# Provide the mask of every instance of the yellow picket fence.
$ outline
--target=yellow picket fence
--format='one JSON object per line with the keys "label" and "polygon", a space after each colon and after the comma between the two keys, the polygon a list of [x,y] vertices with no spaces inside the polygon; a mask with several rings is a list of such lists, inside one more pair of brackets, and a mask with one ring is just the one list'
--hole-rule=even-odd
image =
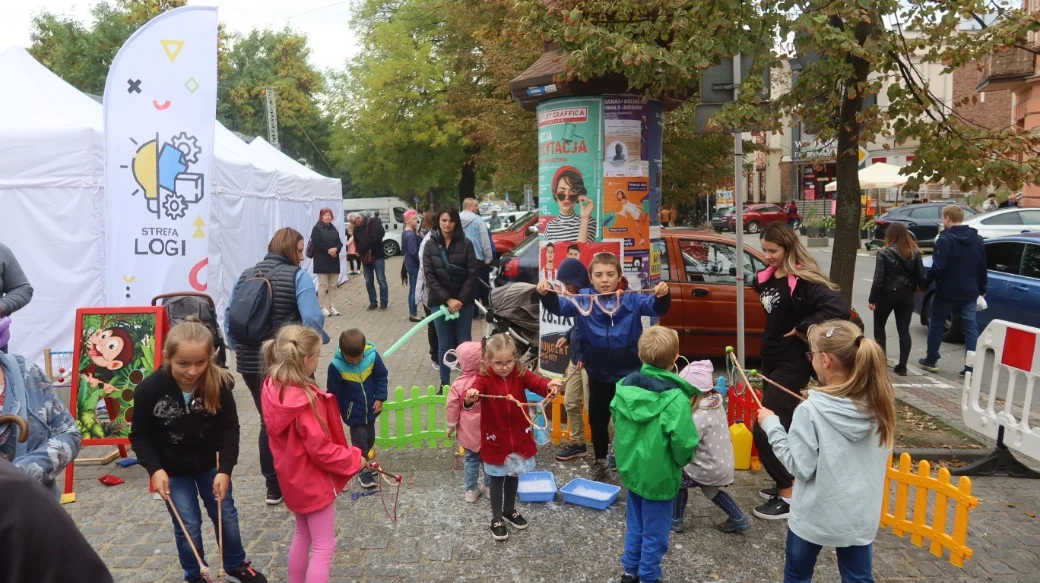
{"label": "yellow picket fence", "polygon": [[[925,539],[931,540],[929,550],[934,556],[942,557],[946,548],[950,551],[950,563],[963,568],[964,560],[972,558],[973,552],[967,545],[967,534],[970,510],[977,507],[979,499],[971,495],[971,480],[965,476],[960,477],[955,487],[950,481],[950,472],[945,468],[940,468],[936,479],[930,476],[931,467],[927,461],[919,461],[917,473],[912,472],[913,463],[909,454],[905,452],[900,455],[898,467],[890,463],[885,476],[885,496],[882,511],[881,526],[891,528],[895,535],[902,537],[909,532],[911,543],[923,548]],[[952,533],[947,533],[948,507],[951,503],[955,506]],[[929,495],[935,493],[931,524],[927,522]],[[912,518],[907,518],[911,486],[914,487]],[[892,504],[890,487],[895,484],[894,513],[890,511]]]}

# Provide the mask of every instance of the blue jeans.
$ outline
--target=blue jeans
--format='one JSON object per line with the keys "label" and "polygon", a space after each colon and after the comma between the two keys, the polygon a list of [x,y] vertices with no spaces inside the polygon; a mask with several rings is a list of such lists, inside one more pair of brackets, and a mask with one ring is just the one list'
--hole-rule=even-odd
{"label": "blue jeans", "polygon": [[371,263],[363,265],[364,277],[369,298],[370,306],[377,306],[377,299],[374,279],[378,279],[380,297],[382,301],[378,305],[385,308],[388,304],[388,286],[385,273],[385,258],[374,259]]}
{"label": "blue jeans", "polygon": [[409,316],[413,318],[417,317],[417,306],[415,298],[415,292],[418,274],[418,265],[413,268],[407,268],[407,271],[409,279],[409,289],[408,298]]}
{"label": "blue jeans", "polygon": [[958,301],[944,300],[934,296],[932,302],[927,341],[927,350],[926,359],[931,363],[937,363],[940,357],[939,352],[944,332],[944,324],[947,317],[951,314],[960,319],[967,352],[976,350],[979,333],[976,319],[977,299],[966,301]]}
{"label": "blue jeans", "polygon": [[[789,530],[787,538],[786,553],[786,561],[784,569],[784,583],[811,583],[817,557],[822,547],[802,539]],[[855,546],[836,548],[838,566],[842,583],[873,583],[872,568],[872,544],[861,546]]]}
{"label": "blue jeans", "polygon": [[[170,477],[169,481],[171,502],[175,505],[200,556],[205,560],[201,530],[203,522],[197,497],[201,497],[216,532],[218,523],[217,502],[213,492],[213,482],[217,472],[216,468],[195,475]],[[241,540],[237,511],[232,496],[232,487],[229,486],[226,496],[221,504],[223,517],[223,568],[228,571],[242,567],[247,559]],[[200,577],[201,569],[185,536],[171,510],[167,508],[174,523],[175,539],[181,566],[186,580],[193,580]]]}
{"label": "blue jeans", "polygon": [[450,368],[444,364],[444,355],[449,350],[457,348],[460,343],[471,341],[474,305],[471,303],[466,305],[460,310],[458,319],[446,320],[442,317],[435,320],[435,324],[438,341],[438,362],[440,366],[440,375],[441,387],[450,384]]}
{"label": "blue jeans", "polygon": [[661,579],[661,562],[668,549],[673,506],[673,499],[660,501],[643,498],[629,490],[626,505],[626,528],[623,554],[620,562],[626,574],[637,575],[642,583],[653,583]]}
{"label": "blue jeans", "polygon": [[[480,470],[482,463],[479,452],[476,452],[466,449],[463,464],[464,471],[465,489],[468,491],[477,489]],[[489,487],[490,481],[489,477],[485,471],[484,478],[484,485]]]}

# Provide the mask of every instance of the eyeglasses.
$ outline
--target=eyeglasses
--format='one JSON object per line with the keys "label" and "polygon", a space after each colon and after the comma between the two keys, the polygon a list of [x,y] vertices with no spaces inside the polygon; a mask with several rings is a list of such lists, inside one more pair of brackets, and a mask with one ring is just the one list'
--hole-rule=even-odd
{"label": "eyeglasses", "polygon": [[557,193],[557,200],[560,201],[568,200],[573,203],[579,202],[580,195],[576,194],[571,194],[569,195],[561,193]]}
{"label": "eyeglasses", "polygon": [[511,367],[515,364],[515,359],[513,359],[503,362],[491,362],[492,366],[498,369],[503,369]]}

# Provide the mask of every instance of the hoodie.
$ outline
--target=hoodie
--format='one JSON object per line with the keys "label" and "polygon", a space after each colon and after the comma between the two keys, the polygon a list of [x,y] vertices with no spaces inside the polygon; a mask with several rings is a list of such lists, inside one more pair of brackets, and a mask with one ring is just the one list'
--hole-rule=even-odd
{"label": "hoodie", "polygon": [[357,364],[347,363],[338,346],[333,360],[328,369],[328,391],[336,398],[343,421],[350,427],[363,426],[374,423],[378,415],[373,409],[376,401],[386,401],[388,397],[388,372],[374,344],[367,343],[361,361]]}
{"label": "hoodie", "polygon": [[674,498],[681,486],[682,468],[692,460],[700,439],[691,414],[690,398],[701,392],[675,373],[644,364],[641,369],[618,382],[616,393],[610,407],[615,428],[615,453],[618,472],[626,488],[646,499],[662,501]]}
{"label": "hoodie", "polygon": [[961,225],[955,225],[941,233],[936,242],[932,258],[932,266],[927,275],[928,284],[934,282],[936,299],[954,302],[964,302],[975,300],[986,293],[987,283],[987,267],[985,247],[982,239],[974,228]]}
{"label": "hoodie", "polygon": [[[348,445],[339,417],[336,399],[330,394],[317,390],[316,403],[312,406],[304,392],[296,387],[285,387],[283,395],[282,386],[270,379],[264,381],[261,397],[263,417],[277,477],[288,509],[297,514],[307,514],[327,507],[347,485],[352,477],[360,472],[364,464],[361,449]],[[329,429],[327,434],[319,421],[319,415]]]}
{"label": "hoodie", "polygon": [[493,251],[489,231],[483,218],[469,210],[465,210],[460,213],[460,217],[466,238],[472,242],[477,260],[483,262],[493,258]]}
{"label": "hoodie", "polygon": [[761,424],[777,457],[794,477],[795,481],[788,526],[794,534],[813,544],[838,548],[872,544],[879,526],[886,470],[892,450],[879,444],[876,419],[851,400],[811,390],[807,400],[796,408],[789,431],[785,431],[777,416],[771,416]]}
{"label": "hoodie", "polygon": [[449,393],[446,406],[446,416],[447,430],[449,434],[456,432],[457,443],[469,451],[479,452],[481,446],[480,411],[481,405],[479,399],[470,409],[464,406],[465,394],[473,385],[480,372],[480,368],[482,357],[481,346],[479,342],[463,342],[455,350],[462,375],[452,383]]}

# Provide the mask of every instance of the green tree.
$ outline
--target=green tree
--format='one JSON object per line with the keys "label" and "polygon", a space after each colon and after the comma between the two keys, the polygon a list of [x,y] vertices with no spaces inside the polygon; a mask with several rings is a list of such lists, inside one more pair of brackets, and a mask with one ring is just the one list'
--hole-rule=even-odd
{"label": "green tree", "polygon": [[[851,298],[861,210],[857,146],[886,137],[897,143],[920,142],[908,171],[918,173],[913,182],[941,179],[964,190],[1002,184],[1012,188],[1040,181],[1040,138],[1014,128],[986,129],[960,118],[952,108],[934,95],[916,63],[941,63],[947,74],[994,51],[1022,44],[1027,32],[1040,29],[1037,15],[1000,7],[1010,3],[985,0],[858,0],[852,3],[829,0],[789,0],[748,2],[703,0],[518,0],[516,6],[527,24],[524,32],[559,45],[568,56],[568,76],[581,78],[624,73],[633,89],[656,98],[687,95],[698,84],[701,71],[739,52],[756,56],[755,72],[787,55],[814,56],[819,58],[794,79],[790,91],[767,104],[758,103],[761,75],[751,75],[740,87],[740,100],[718,116],[721,127],[759,127],[775,129],[795,118],[818,130],[818,139],[837,142],[838,173],[836,235],[831,277]],[[967,18],[982,20],[996,5],[1004,16],[980,33],[965,33],[960,24]],[[864,98],[885,88],[889,107],[863,106]]]}
{"label": "green tree", "polygon": [[687,102],[675,110],[664,114],[662,194],[665,203],[684,206],[695,204],[701,195],[714,195],[716,190],[726,187],[732,188],[733,178],[733,140],[729,134],[699,134],[695,133],[694,102]]}

